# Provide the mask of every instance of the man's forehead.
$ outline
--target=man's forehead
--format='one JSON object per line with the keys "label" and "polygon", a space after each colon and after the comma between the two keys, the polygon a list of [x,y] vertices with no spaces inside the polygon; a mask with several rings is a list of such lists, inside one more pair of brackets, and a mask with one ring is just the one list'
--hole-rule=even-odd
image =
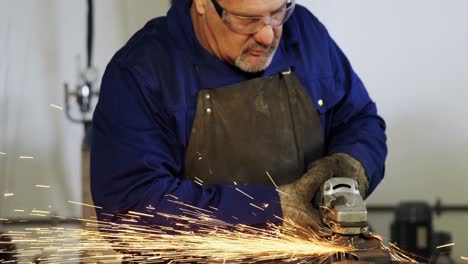
{"label": "man's forehead", "polygon": [[285,4],[286,0],[218,0],[219,4],[229,11],[235,14],[242,15],[266,15],[271,12],[277,11],[279,9]]}

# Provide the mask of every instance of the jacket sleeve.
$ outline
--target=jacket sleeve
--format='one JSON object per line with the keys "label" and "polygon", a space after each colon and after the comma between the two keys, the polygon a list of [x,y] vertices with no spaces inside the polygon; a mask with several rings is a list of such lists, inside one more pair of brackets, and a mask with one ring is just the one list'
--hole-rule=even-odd
{"label": "jacket sleeve", "polygon": [[340,90],[344,90],[344,95],[340,102],[327,113],[328,126],[330,126],[329,133],[327,140],[328,150],[328,154],[337,153],[345,153],[350,155],[360,161],[365,169],[369,184],[369,189],[367,195],[370,195],[383,178],[385,169],[385,161],[387,154],[386,136],[385,133],[386,126],[384,120],[378,115],[376,105],[370,98],[361,80],[353,70],[348,60],[341,50],[332,39],[328,36],[332,72],[334,76],[335,84]]}
{"label": "jacket sleeve", "polygon": [[[258,224],[278,221],[275,215],[281,217],[281,209],[277,192],[272,186],[246,186],[214,185],[204,187],[192,181],[184,179],[183,170],[185,151],[177,140],[174,126],[170,121],[169,115],[156,101],[159,99],[148,96],[148,85],[138,72],[114,60],[107,67],[102,83],[100,98],[94,114],[91,154],[91,178],[92,194],[95,205],[103,208],[97,211],[99,219],[103,220],[107,214],[114,216],[132,211],[154,215],[154,217],[141,217],[146,224],[173,225],[174,221],[164,216],[163,214],[182,215],[184,210],[190,208],[181,204],[197,207],[211,212],[214,217],[227,223]],[[242,193],[250,195],[252,199]]]}

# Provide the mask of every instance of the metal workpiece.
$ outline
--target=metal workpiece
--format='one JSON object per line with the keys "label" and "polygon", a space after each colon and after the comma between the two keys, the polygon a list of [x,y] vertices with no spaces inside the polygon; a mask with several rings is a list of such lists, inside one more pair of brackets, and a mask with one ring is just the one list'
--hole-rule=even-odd
{"label": "metal workpiece", "polygon": [[413,262],[402,262],[398,261],[382,262],[371,262],[365,261],[347,260],[343,260],[345,261],[329,262],[331,264],[378,264],[382,263],[389,264],[408,264],[412,263],[413,264],[417,264]]}
{"label": "metal workpiece", "polygon": [[392,258],[390,252],[386,249],[382,249],[382,241],[370,235],[340,235],[338,234],[334,240],[337,243],[345,245],[351,245],[355,250],[349,252],[336,254],[330,258],[329,263],[364,263],[387,264],[392,263]]}
{"label": "metal workpiece", "polygon": [[402,263],[400,262],[396,262],[392,261],[391,255],[386,250],[380,249],[365,249],[365,250],[347,253],[344,256],[332,257],[329,263],[352,263],[381,264]]}
{"label": "metal workpiece", "polygon": [[331,260],[328,264],[424,264],[422,263],[411,262],[407,262],[388,260],[372,260],[368,261],[364,260],[345,260],[335,261]]}
{"label": "metal workpiece", "polygon": [[411,263],[416,264],[416,262],[404,261],[399,261],[392,259],[392,254],[388,250],[381,247],[381,243],[378,239],[372,238],[366,239],[354,237],[353,239],[359,239],[359,243],[354,245],[358,248],[356,250],[349,252],[332,256],[329,261],[330,264],[370,264],[398,264]]}

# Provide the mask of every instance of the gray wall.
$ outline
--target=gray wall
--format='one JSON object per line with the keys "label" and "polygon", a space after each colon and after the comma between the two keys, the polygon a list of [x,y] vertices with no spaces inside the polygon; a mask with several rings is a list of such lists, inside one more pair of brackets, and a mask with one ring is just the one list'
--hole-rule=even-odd
{"label": "gray wall", "polygon": [[[86,1],[56,0],[46,0],[42,1],[26,0],[10,1],[0,0],[0,152],[5,153],[0,155],[0,218],[11,218],[29,216],[31,210],[42,210],[54,212],[64,216],[80,216],[80,207],[69,205],[68,200],[81,201],[81,172],[80,147],[83,134],[83,127],[69,122],[65,117],[64,112],[50,106],[50,103],[64,107],[63,82],[69,82],[73,87],[78,84],[77,69],[77,56],[81,54],[81,69],[85,63],[85,49]],[[168,1],[132,0],[95,0],[95,64],[102,74],[108,61],[136,30],[142,27],[148,19],[165,14],[169,6]],[[33,160],[18,159],[19,156],[34,156]],[[36,188],[38,184],[51,186],[50,189]],[[4,197],[3,193],[14,193],[13,197]],[[25,213],[15,212],[14,209],[24,209]]]}
{"label": "gray wall", "polygon": [[[368,200],[369,204],[394,205],[402,200],[421,200],[433,203],[438,196],[449,204],[468,204],[468,152],[468,128],[466,104],[468,97],[468,15],[468,2],[464,0],[439,1],[435,0],[391,1],[369,0],[340,1],[336,0],[299,0],[319,17],[348,56],[387,121],[389,150],[386,177],[378,189]],[[54,211],[65,216],[76,216],[80,214],[79,208],[68,204],[68,200],[80,201],[80,145],[83,134],[81,126],[71,124],[64,117],[64,113],[48,104],[63,105],[63,81],[77,84],[75,56],[81,54],[84,65],[85,1],[55,0],[0,0],[0,151],[7,155],[0,155],[0,195],[8,191],[16,194],[11,197],[0,196],[0,218],[22,217],[33,209]],[[96,34],[95,63],[102,74],[113,53],[139,28],[150,18],[164,14],[169,6],[166,0],[98,0],[96,4]],[[456,257],[468,254],[467,214],[448,214],[435,220],[435,229],[451,231],[454,237]],[[376,231],[389,238],[388,226],[393,216],[389,214],[371,214]],[[34,160],[17,159],[22,155],[35,156]],[[36,184],[51,185],[50,189],[35,188]],[[25,213],[14,212],[13,209],[25,209]]]}

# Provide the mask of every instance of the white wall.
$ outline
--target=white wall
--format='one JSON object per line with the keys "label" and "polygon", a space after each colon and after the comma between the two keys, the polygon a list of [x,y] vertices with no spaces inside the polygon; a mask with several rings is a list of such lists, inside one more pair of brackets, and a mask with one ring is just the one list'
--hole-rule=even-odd
{"label": "white wall", "polygon": [[[70,123],[65,117],[64,112],[50,106],[49,104],[64,106],[63,82],[69,82],[73,87],[78,84],[76,57],[81,54],[81,66],[85,64],[85,49],[86,1],[40,0],[20,0],[12,1],[0,0],[0,152],[7,154],[0,154],[0,218],[29,217],[29,213],[34,209],[55,212],[63,216],[80,216],[80,208],[69,204],[68,200],[81,201],[81,169],[80,150],[83,133],[82,126]],[[165,14],[169,6],[168,1],[95,0],[95,40],[94,61],[101,74],[112,56],[136,30],[142,27],[148,19]],[[21,155],[34,156],[33,160],[18,159]],[[36,184],[52,186],[50,189],[36,188]],[[4,197],[3,193],[15,193],[10,197]],[[15,209],[24,209],[25,213],[14,212]]]}
{"label": "white wall", "polygon": [[[440,196],[445,204],[468,204],[467,186],[468,162],[468,136],[468,111],[465,106],[468,95],[468,16],[468,2],[464,0],[439,1],[435,0],[391,1],[369,0],[340,1],[336,0],[298,0],[308,7],[323,21],[349,58],[371,93],[388,125],[389,153],[386,178],[369,200],[369,204],[383,204],[394,205],[401,200],[424,200],[432,203]],[[76,84],[75,56],[81,53],[84,64],[85,38],[85,1],[55,0],[0,0],[0,152],[8,153],[0,156],[0,193],[13,192],[15,196],[6,198],[0,195],[0,219],[18,216],[12,209],[42,209],[54,211],[67,216],[79,215],[78,208],[68,205],[66,200],[80,200],[80,148],[83,127],[69,123],[62,112],[49,106],[51,104],[63,105],[62,82],[67,81]],[[98,0],[96,4],[96,34],[95,63],[102,74],[106,64],[117,49],[150,18],[164,14],[168,7],[167,0]],[[455,256],[468,254],[467,214],[448,214],[435,220],[435,229],[451,231],[456,243]],[[388,226],[394,216],[386,214],[370,216],[378,231],[388,237]],[[53,186],[50,190],[34,188],[37,183]],[[35,160],[19,160],[20,155],[34,155]]]}
{"label": "white wall", "polygon": [[[468,1],[460,0],[441,1],[435,0],[394,0],[390,1],[374,0],[357,0],[349,1],[327,0],[301,0],[305,5],[322,20],[347,55],[364,82],[387,122],[389,153],[385,179],[368,201],[369,205],[376,204],[394,205],[401,200],[422,200],[433,204],[438,196],[445,204],[468,205],[468,110],[465,106],[468,99],[468,18]],[[447,214],[439,218],[435,217],[435,229],[450,231],[456,243],[454,256],[468,255],[468,213],[463,214]],[[387,237],[389,225],[393,218],[392,214],[372,214],[370,218],[377,229]]]}

